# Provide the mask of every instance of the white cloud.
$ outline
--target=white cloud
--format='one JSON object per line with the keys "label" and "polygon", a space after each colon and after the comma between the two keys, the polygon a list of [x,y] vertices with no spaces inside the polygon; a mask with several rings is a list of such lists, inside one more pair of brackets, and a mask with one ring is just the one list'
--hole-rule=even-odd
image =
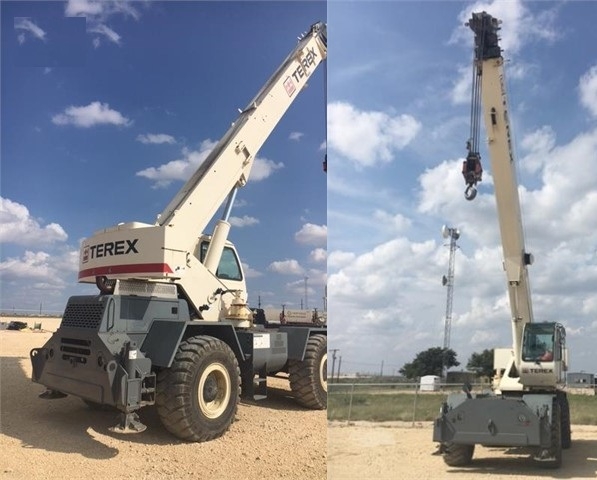
{"label": "white cloud", "polygon": [[[191,150],[185,147],[182,151],[182,158],[177,159],[161,165],[157,167],[150,167],[137,172],[136,175],[155,181],[154,188],[161,188],[166,187],[176,180],[185,181],[190,178],[200,165],[206,159],[217,143],[209,139],[207,139],[201,142],[198,150]],[[257,157],[254,161],[251,172],[249,177],[249,181],[259,181],[267,178],[276,170],[283,167],[282,163],[277,164],[269,160]]]}
{"label": "white cloud", "polygon": [[242,262],[242,266],[244,274],[246,278],[254,278],[261,277],[263,274],[257,270],[252,268],[248,263]]}
{"label": "white cloud", "polygon": [[471,66],[459,66],[456,79],[454,80],[452,89],[450,93],[450,97],[453,104],[466,104],[471,102],[471,95],[472,81]]}
{"label": "white cloud", "polygon": [[5,278],[24,278],[40,280],[41,279],[49,279],[51,274],[51,268],[48,262],[50,255],[44,252],[36,252],[26,251],[21,259],[15,258],[9,258],[5,261],[0,263],[0,270]]}
{"label": "white cloud", "polygon": [[317,263],[321,262],[325,262],[327,258],[327,250],[326,250],[322,248],[316,248],[310,252],[309,257],[310,261]]}
{"label": "white cloud", "polygon": [[67,235],[63,228],[57,223],[52,223],[42,226],[39,221],[31,216],[27,207],[9,199],[0,197],[0,243],[11,243],[21,245],[45,245],[57,242],[63,242],[67,240]]}
{"label": "white cloud", "polygon": [[15,30],[22,30],[23,32],[18,35],[18,40],[20,44],[24,43],[29,35],[37,39],[46,42],[46,32],[36,24],[26,17],[14,17],[14,26]]}
{"label": "white cloud", "polygon": [[580,102],[590,113],[593,117],[597,117],[597,65],[594,65],[580,78],[579,85]]}
{"label": "white cloud", "polygon": [[304,269],[300,265],[298,261],[294,259],[288,259],[281,261],[274,261],[268,266],[268,270],[277,273],[287,275],[301,275],[304,273]]}
{"label": "white cloud", "polygon": [[52,122],[57,125],[73,125],[77,127],[86,128],[98,125],[110,125],[129,126],[132,122],[117,111],[110,108],[108,104],[105,104],[98,101],[95,101],[85,106],[70,106],[65,109],[63,113],[52,116]]}
{"label": "white cloud", "polygon": [[242,227],[251,226],[255,225],[259,223],[259,219],[249,216],[245,215],[242,217],[231,216],[229,219],[229,222],[232,226],[242,228]]}
{"label": "white cloud", "polygon": [[65,15],[70,17],[71,16],[92,16],[99,15],[103,12],[105,7],[108,2],[104,2],[99,0],[68,0],[65,7]]}
{"label": "white cloud", "polygon": [[410,219],[399,213],[394,215],[379,209],[374,211],[373,218],[377,221],[383,226],[397,232],[403,233],[404,231],[409,229],[412,223]]}
{"label": "white cloud", "polygon": [[357,257],[353,252],[337,251],[332,251],[328,256],[328,260],[327,262],[328,268],[332,268],[334,269],[343,267],[352,262]]}
{"label": "white cloud", "polygon": [[410,115],[391,115],[387,113],[378,111],[362,111],[347,102],[335,102],[328,105],[328,147],[334,150],[353,162],[360,167],[371,166],[382,163],[390,163],[394,158],[395,154],[409,144],[415,137],[421,128],[420,122]]}
{"label": "white cloud", "polygon": [[300,140],[304,135],[304,133],[300,132],[291,132],[289,136],[289,139],[295,141],[300,141]]}
{"label": "white cloud", "polygon": [[543,126],[537,130],[527,133],[520,142],[522,149],[529,152],[521,163],[522,168],[531,173],[535,173],[545,166],[548,152],[554,148],[556,139],[554,130],[549,126]]}
{"label": "white cloud", "polygon": [[280,169],[284,167],[284,164],[282,162],[276,163],[273,161],[264,158],[256,157],[253,164],[250,175],[249,181],[258,181],[263,180],[267,178],[272,175],[275,171]]}
{"label": "white cloud", "polygon": [[6,284],[25,280],[42,282],[37,286],[45,284],[51,284],[53,288],[64,288],[67,284],[65,277],[70,274],[78,270],[79,251],[67,251],[57,255],[52,255],[42,251],[34,252],[26,250],[21,258],[8,258],[4,261],[0,263],[0,272]]}
{"label": "white cloud", "polygon": [[136,173],[136,175],[147,178],[154,181],[156,187],[165,187],[175,180],[185,181],[192,176],[192,175],[199,166],[204,161],[217,143],[207,138],[206,140],[202,141],[198,150],[191,150],[184,148],[182,152],[183,157],[169,162],[158,167],[150,167]]}
{"label": "white cloud", "polygon": [[[102,35],[106,38],[111,42],[120,46],[121,42],[121,36],[113,30],[107,26],[103,24],[99,24],[88,29],[89,33],[96,33]],[[94,42],[94,46],[97,48],[100,44],[98,36],[98,42]]]}
{"label": "white cloud", "polygon": [[[68,0],[65,6],[65,16],[70,17],[85,17],[87,25],[87,32],[96,35],[98,34],[107,39],[112,43],[120,45],[122,38],[119,34],[106,24],[112,16],[118,16],[130,17],[137,20],[141,17],[139,11],[135,6],[141,2],[135,2],[116,0]],[[101,37],[95,36],[92,41],[95,48],[98,48],[101,44]]]}
{"label": "white cloud", "polygon": [[65,16],[70,17],[76,16],[87,17],[88,22],[100,22],[105,20],[114,15],[122,15],[126,17],[131,17],[136,20],[140,18],[140,13],[135,7],[135,2],[130,2],[118,0],[68,0],[65,6]]}
{"label": "white cloud", "polygon": [[174,137],[170,135],[166,134],[139,134],[136,139],[138,141],[144,144],[161,144],[165,143],[168,144],[173,144],[177,142]]}
{"label": "white cloud", "polygon": [[298,232],[295,233],[295,240],[302,244],[306,244],[316,246],[323,246],[327,245],[327,225],[317,225],[309,223],[305,223]]}

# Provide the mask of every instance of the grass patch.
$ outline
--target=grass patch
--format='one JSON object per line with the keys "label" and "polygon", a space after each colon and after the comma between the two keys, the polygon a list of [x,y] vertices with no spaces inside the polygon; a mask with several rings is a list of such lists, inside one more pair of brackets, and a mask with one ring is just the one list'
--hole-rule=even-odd
{"label": "grass patch", "polygon": [[[446,396],[444,393],[420,393],[416,395],[412,392],[394,391],[386,389],[378,392],[357,392],[352,395],[352,404],[350,391],[328,391],[328,420],[335,420],[370,421],[374,422],[389,421],[432,421],[438,416],[440,407]],[[571,424],[597,425],[597,396],[569,394]]]}
{"label": "grass patch", "polygon": [[412,421],[414,412],[416,407],[415,421],[433,420],[438,414],[444,395],[438,394],[420,394],[416,396],[412,393],[402,393],[398,392],[392,393],[355,393],[350,404],[350,392],[336,394],[328,392],[328,420],[347,420],[350,410],[350,420],[377,421]]}
{"label": "grass patch", "polygon": [[571,423],[581,425],[597,425],[597,396],[593,396],[573,394],[568,395],[570,405]]}

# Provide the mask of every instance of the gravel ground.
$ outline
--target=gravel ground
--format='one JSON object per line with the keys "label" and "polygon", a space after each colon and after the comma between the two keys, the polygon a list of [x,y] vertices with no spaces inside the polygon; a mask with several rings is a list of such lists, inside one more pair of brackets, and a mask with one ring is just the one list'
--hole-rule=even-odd
{"label": "gravel ground", "polygon": [[140,434],[118,435],[107,430],[117,423],[114,413],[91,411],[80,399],[71,397],[58,400],[42,400],[37,397],[45,388],[31,382],[30,349],[42,346],[60,321],[43,319],[42,327],[50,331],[14,331],[0,330],[0,479],[152,479],[170,478],[175,479],[197,478],[204,479],[282,479],[321,480],[326,478],[326,412],[306,410],[296,404],[291,396],[287,379],[271,378],[268,399],[255,403],[241,402],[236,420],[224,437],[201,444],[180,442],[163,428],[153,406],[140,410],[141,421],[149,428]]}
{"label": "gravel ground", "polygon": [[432,422],[419,423],[412,427],[411,423],[397,422],[372,423],[358,422],[351,424],[333,422],[328,425],[328,480],[372,479],[381,480],[424,479],[431,480],[442,479],[459,480],[476,479],[507,480],[556,478],[561,479],[597,479],[597,426],[572,426],[572,448],[563,452],[563,466],[557,470],[540,469],[530,461],[528,455],[514,449],[476,447],[471,465],[465,468],[448,467],[440,456],[433,455],[437,448],[432,441]]}

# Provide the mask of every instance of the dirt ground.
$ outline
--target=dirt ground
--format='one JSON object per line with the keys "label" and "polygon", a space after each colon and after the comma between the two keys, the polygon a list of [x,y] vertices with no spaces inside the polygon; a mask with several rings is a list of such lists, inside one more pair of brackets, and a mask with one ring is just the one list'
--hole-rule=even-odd
{"label": "dirt ground", "polygon": [[58,400],[42,400],[37,397],[45,388],[31,382],[30,349],[42,346],[59,324],[59,320],[35,319],[42,322],[43,331],[14,331],[0,330],[0,479],[137,479],[188,478],[213,479],[284,479],[321,480],[326,478],[326,412],[306,410],[296,404],[291,397],[287,379],[271,379],[268,399],[255,403],[241,403],[235,422],[223,437],[203,444],[184,443],[172,436],[163,428],[153,406],[140,410],[141,421],[149,428],[140,434],[118,435],[107,430],[117,423],[114,413],[92,411],[78,398],[69,397]]}
{"label": "dirt ground", "polygon": [[411,423],[397,422],[372,423],[356,422],[348,425],[344,422],[331,422],[328,426],[328,480],[401,479],[433,480],[440,479],[462,480],[471,479],[506,480],[555,478],[560,479],[597,479],[597,426],[572,426],[572,448],[563,452],[563,466],[557,470],[542,470],[530,461],[528,455],[520,451],[476,446],[472,464],[465,468],[448,467],[440,456],[433,455],[437,444],[432,442],[432,422],[418,423],[413,427]]}

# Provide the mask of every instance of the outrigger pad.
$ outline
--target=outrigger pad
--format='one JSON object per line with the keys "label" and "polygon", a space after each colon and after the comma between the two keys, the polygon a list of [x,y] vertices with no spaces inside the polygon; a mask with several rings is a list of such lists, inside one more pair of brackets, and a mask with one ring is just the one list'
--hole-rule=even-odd
{"label": "outrigger pad", "polygon": [[63,398],[67,397],[67,394],[65,394],[59,391],[49,389],[39,395],[39,398],[44,399],[56,399]]}
{"label": "outrigger pad", "polygon": [[133,413],[122,413],[120,416],[122,421],[117,425],[108,429],[112,432],[123,434],[136,433],[140,433],[146,430],[147,427],[139,421],[139,417],[136,413],[132,412]]}

